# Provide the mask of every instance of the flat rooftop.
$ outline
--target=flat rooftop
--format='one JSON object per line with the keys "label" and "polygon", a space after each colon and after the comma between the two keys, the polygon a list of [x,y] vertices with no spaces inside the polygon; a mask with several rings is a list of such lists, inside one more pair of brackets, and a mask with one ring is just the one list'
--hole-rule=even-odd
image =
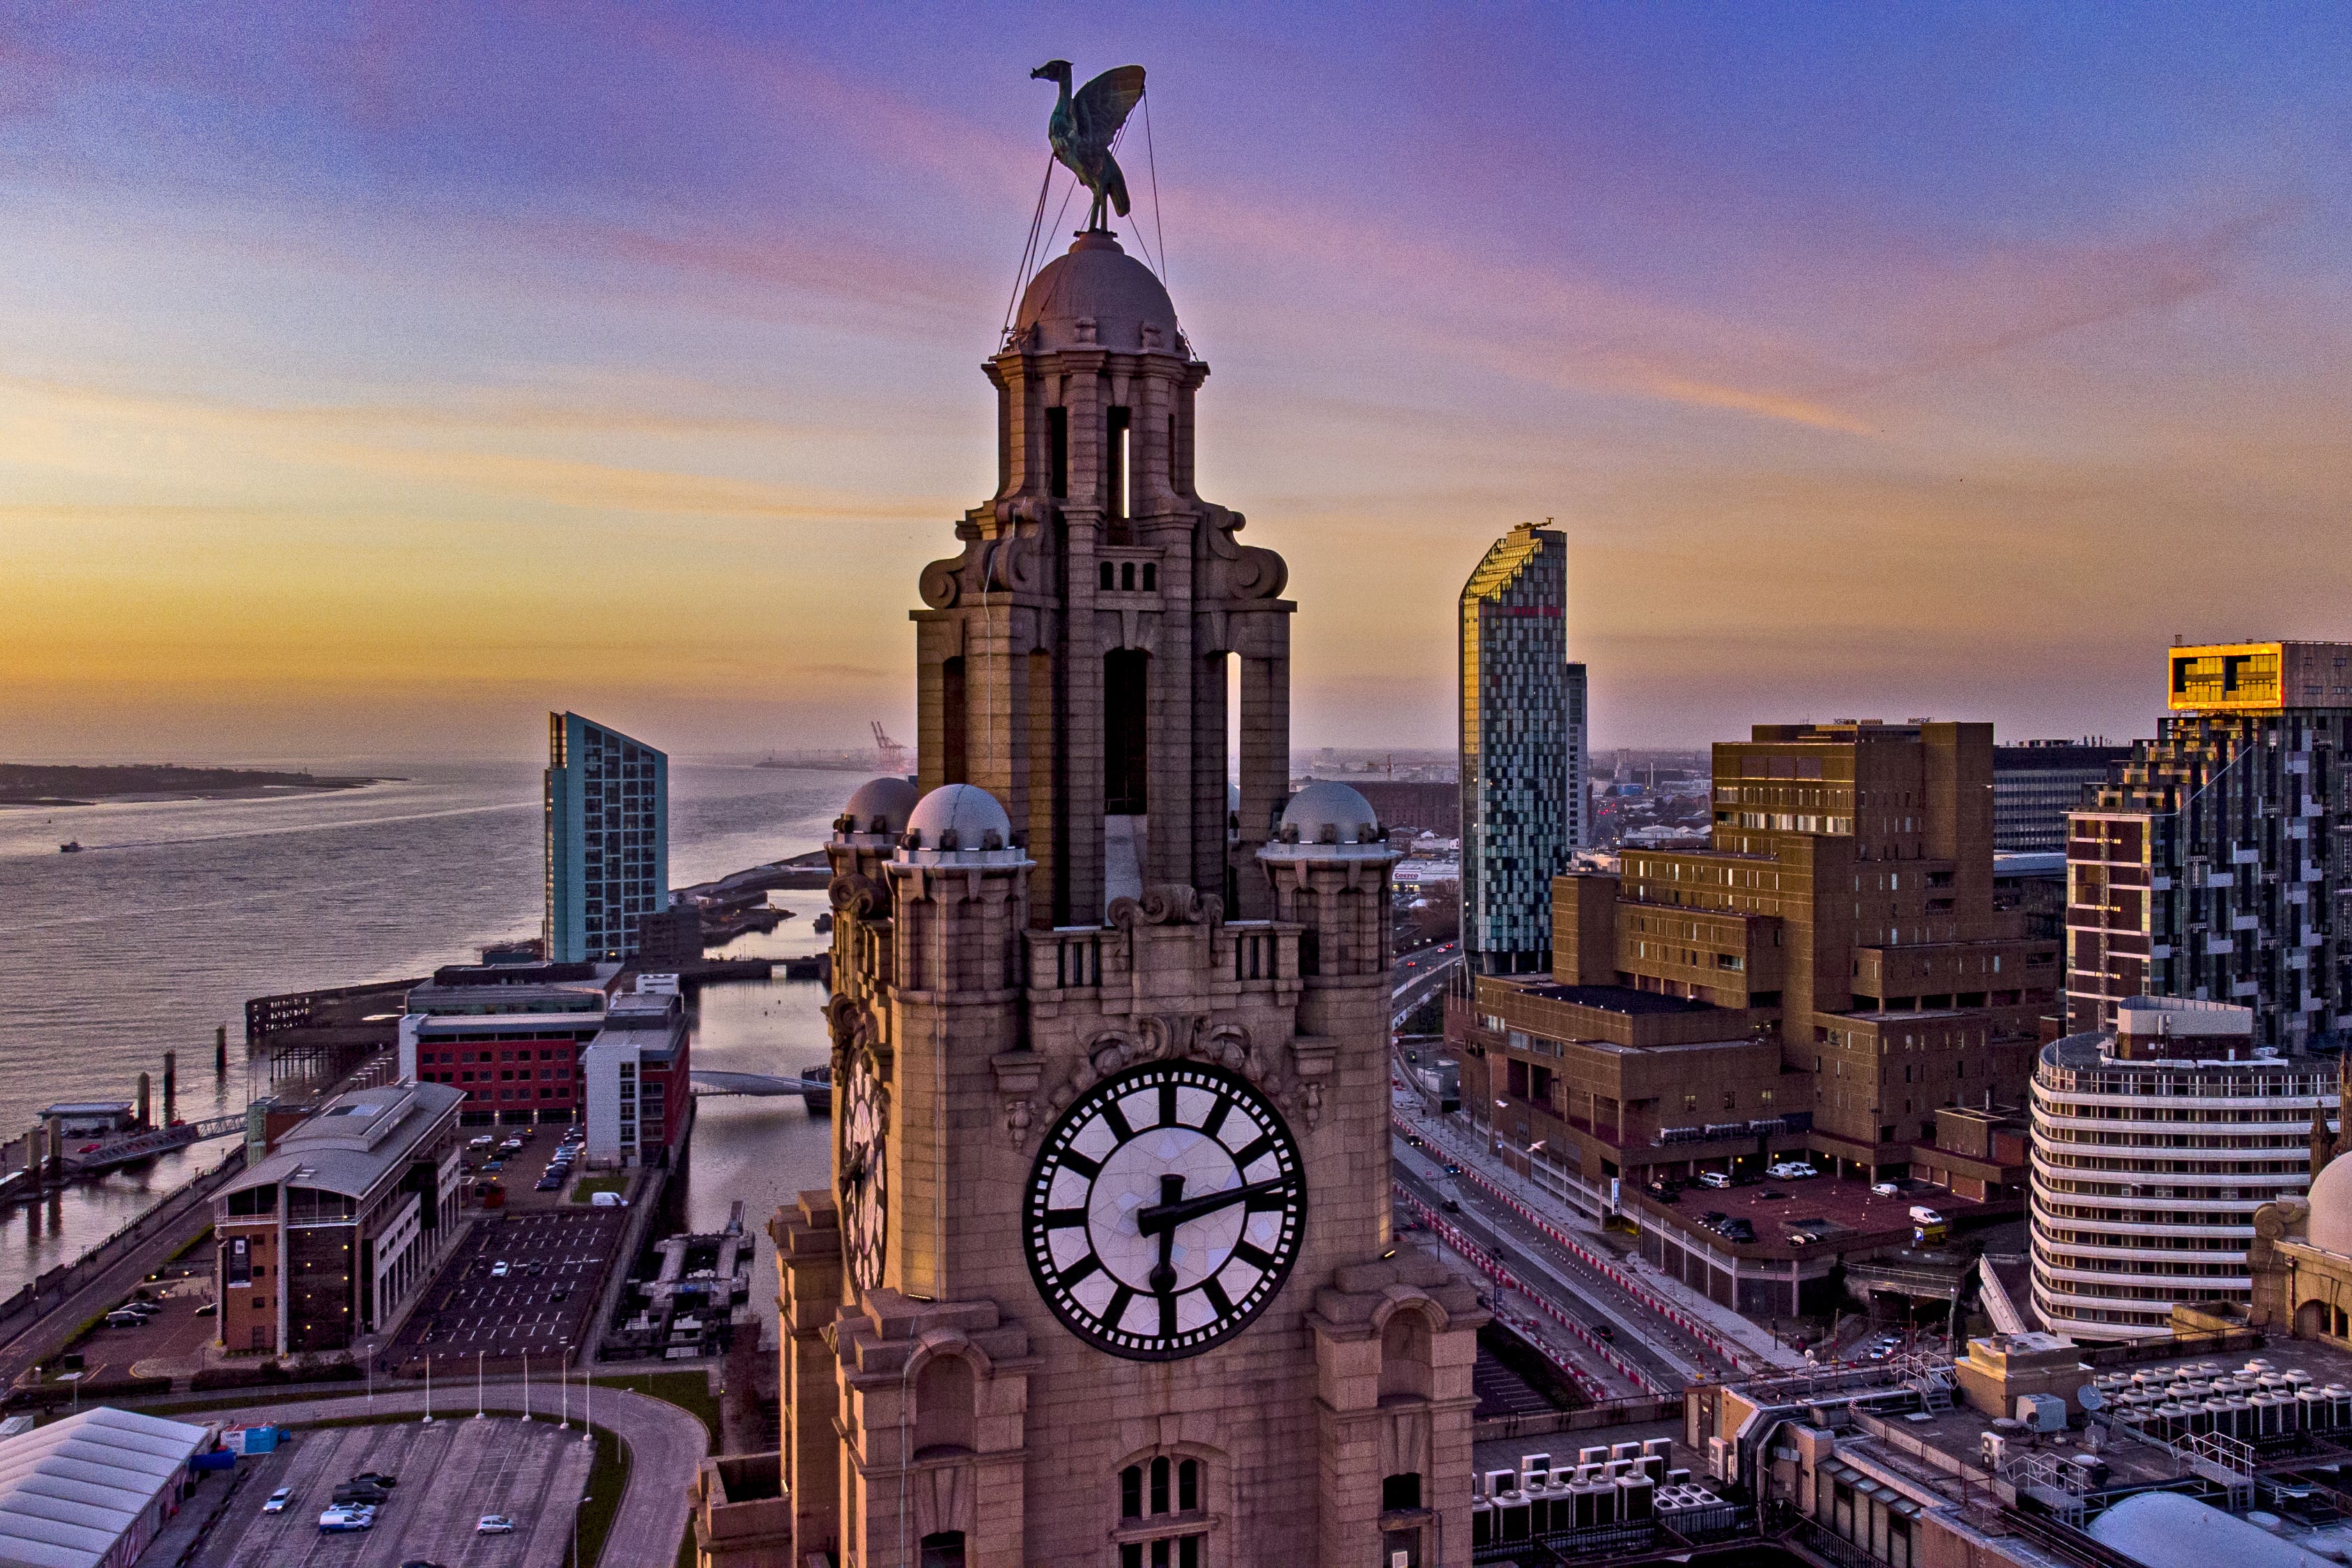
{"label": "flat rooftop", "polygon": [[1722,1189],[1690,1186],[1670,1205],[1660,1205],[1645,1192],[1639,1196],[1645,1206],[1664,1206],[1683,1229],[1695,1230],[1715,1246],[1732,1246],[1700,1226],[1700,1217],[1710,1211],[1749,1220],[1760,1245],[1784,1242],[1789,1221],[1822,1221],[1827,1226],[1811,1244],[1833,1248],[1850,1237],[1908,1234],[1914,1226],[1908,1210],[1915,1205],[1929,1207],[1958,1225],[1989,1207],[1940,1188],[1923,1188],[1888,1196],[1874,1194],[1866,1180],[1823,1177],[1790,1181],[1769,1180],[1756,1184]]}
{"label": "flat rooftop", "polygon": [[1719,1011],[1711,1004],[1617,985],[1570,985],[1556,984],[1540,984],[1516,988],[1530,996],[1630,1016],[1648,1016]]}

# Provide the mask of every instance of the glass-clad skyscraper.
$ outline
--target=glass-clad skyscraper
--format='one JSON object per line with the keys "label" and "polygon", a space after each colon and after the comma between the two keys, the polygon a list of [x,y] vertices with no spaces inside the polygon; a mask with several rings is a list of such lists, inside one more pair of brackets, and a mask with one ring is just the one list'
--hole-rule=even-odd
{"label": "glass-clad skyscraper", "polygon": [[668,900],[666,753],[572,712],[550,714],[551,763],[545,773],[544,803],[546,900],[543,934],[547,957],[558,963],[625,959],[638,951],[643,917],[663,911]]}
{"label": "glass-clad skyscraper", "polygon": [[1586,841],[1585,668],[1566,658],[1566,538],[1560,531],[1522,524],[1491,547],[1465,584],[1461,596],[1460,688],[1461,874],[1463,946],[1474,970],[1489,973],[1538,973],[1550,964],[1550,879],[1569,867],[1572,851]]}

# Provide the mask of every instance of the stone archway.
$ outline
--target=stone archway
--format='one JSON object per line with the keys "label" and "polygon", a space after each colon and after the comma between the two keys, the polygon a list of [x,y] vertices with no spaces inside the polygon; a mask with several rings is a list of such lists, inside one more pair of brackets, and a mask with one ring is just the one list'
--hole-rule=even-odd
{"label": "stone archway", "polygon": [[2327,1335],[2332,1326],[2333,1312],[2327,1303],[2314,1299],[2302,1303],[2295,1310],[2293,1332],[2297,1339],[2316,1339]]}

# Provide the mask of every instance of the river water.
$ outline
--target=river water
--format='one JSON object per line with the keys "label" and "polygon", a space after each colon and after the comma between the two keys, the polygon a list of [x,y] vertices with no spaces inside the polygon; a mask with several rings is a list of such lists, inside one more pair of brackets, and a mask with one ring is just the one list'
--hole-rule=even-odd
{"label": "river water", "polygon": [[[247,800],[125,803],[77,807],[0,808],[0,1137],[20,1135],[44,1106],[64,1099],[132,1099],[139,1071],[153,1074],[159,1115],[163,1052],[178,1052],[178,1114],[191,1121],[242,1108],[248,1096],[241,1015],[247,996],[424,974],[439,964],[473,960],[483,942],[536,932],[541,900],[540,773],[527,764],[450,764],[337,758],[320,771],[390,778],[361,790]],[[859,778],[850,773],[673,759],[670,775],[671,880],[684,885],[814,847]],[[794,1099],[724,1099],[702,1102],[688,1183],[695,1226],[716,1228],[740,1196],[754,1226],[800,1190],[827,1184],[829,1134]],[[221,1141],[0,1211],[0,1296],[94,1244],[228,1150]],[[825,1058],[821,985],[781,981],[706,987],[698,1003],[695,1060],[711,1068],[787,1073]],[[771,934],[745,936],[724,952],[789,956],[823,948],[811,928],[824,893],[794,890],[773,898],[797,913]],[[230,1029],[230,1072],[213,1073],[213,1029]],[[57,853],[68,839],[87,847],[79,856]]]}

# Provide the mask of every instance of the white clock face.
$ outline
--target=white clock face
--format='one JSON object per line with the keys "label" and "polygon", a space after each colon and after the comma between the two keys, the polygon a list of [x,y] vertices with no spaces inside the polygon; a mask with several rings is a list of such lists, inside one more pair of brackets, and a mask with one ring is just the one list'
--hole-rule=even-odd
{"label": "white clock face", "polygon": [[1297,1147],[1273,1103],[1244,1079],[1213,1067],[1174,1062],[1149,1064],[1106,1079],[1075,1101],[1045,1137],[1028,1186],[1024,1233],[1031,1269],[1046,1301],[1067,1327],[1099,1348],[1130,1359],[1165,1360],[1197,1354],[1241,1330],[1277,1293],[1297,1258],[1304,1224],[1304,1185]]}
{"label": "white clock face", "polygon": [[886,1164],[887,1113],[883,1088],[877,1079],[871,1060],[861,1051],[849,1052],[845,1082],[839,1085],[837,1182],[845,1262],[853,1282],[861,1289],[877,1287],[882,1278],[887,1222]]}

